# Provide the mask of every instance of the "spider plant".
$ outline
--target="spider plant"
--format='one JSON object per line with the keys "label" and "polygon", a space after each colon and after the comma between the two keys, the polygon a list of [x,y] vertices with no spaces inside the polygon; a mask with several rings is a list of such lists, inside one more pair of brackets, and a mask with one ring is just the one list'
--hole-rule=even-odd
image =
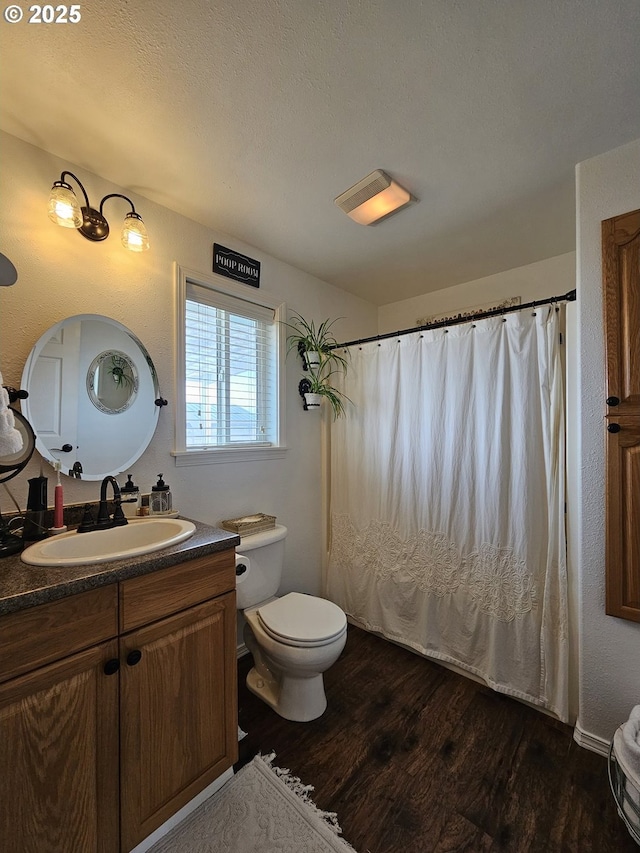
{"label": "spider plant", "polygon": [[129,363],[123,358],[114,354],[111,357],[111,365],[107,371],[113,378],[115,383],[118,387],[123,386],[127,387],[132,385],[132,378]]}
{"label": "spider plant", "polygon": [[310,370],[307,379],[308,389],[307,393],[312,393],[317,394],[327,399],[331,405],[333,413],[334,420],[345,414],[344,401],[352,402],[344,393],[332,386],[330,380],[333,375],[341,373],[341,370],[331,369],[331,361],[323,361],[318,370]]}
{"label": "spider plant", "polygon": [[292,331],[287,338],[288,347],[287,354],[294,348],[304,357],[305,353],[318,352],[322,363],[329,361],[343,370],[347,369],[347,359],[336,352],[337,341],[330,329],[339,318],[332,320],[326,319],[317,326],[313,320],[308,321],[300,315],[294,312],[285,326]]}

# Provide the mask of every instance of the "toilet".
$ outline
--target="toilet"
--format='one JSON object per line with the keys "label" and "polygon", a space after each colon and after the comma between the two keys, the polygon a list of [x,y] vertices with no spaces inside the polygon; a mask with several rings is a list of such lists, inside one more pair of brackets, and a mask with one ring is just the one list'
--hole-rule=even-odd
{"label": "toilet", "polygon": [[277,597],[283,567],[286,527],[277,524],[273,529],[243,536],[236,557],[236,581],[237,607],[245,615],[244,642],[253,656],[254,664],[247,677],[247,687],[281,716],[289,720],[304,722],[315,719],[322,715],[327,706],[322,674],[338,659],[346,643],[347,629],[346,615],[336,604],[321,598],[296,592]]}

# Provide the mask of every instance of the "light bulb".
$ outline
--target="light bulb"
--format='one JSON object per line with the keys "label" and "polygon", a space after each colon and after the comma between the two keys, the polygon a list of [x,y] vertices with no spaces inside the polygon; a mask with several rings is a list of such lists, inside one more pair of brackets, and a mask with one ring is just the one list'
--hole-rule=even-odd
{"label": "light bulb", "polygon": [[136,212],[131,212],[126,215],[124,222],[121,238],[122,243],[124,247],[132,251],[139,252],[145,251],[149,249],[149,240],[146,228],[140,216]]}
{"label": "light bulb", "polygon": [[61,181],[56,181],[52,187],[49,199],[48,208],[48,214],[51,221],[63,227],[78,228],[83,224],[83,218],[78,201],[71,187],[67,184]]}

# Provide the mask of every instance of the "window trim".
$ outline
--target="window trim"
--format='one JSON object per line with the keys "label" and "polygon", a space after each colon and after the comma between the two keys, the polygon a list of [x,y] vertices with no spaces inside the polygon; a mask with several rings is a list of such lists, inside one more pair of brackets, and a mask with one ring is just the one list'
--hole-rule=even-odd
{"label": "window trim", "polygon": [[[218,274],[206,274],[189,269],[174,261],[174,277],[176,298],[175,307],[175,390],[176,409],[175,420],[175,449],[170,453],[175,459],[175,467],[284,458],[287,449],[285,441],[285,348],[286,338],[283,324],[286,320],[286,304],[249,286],[237,284]],[[217,292],[225,296],[229,296],[273,310],[277,337],[277,349],[278,443],[273,445],[237,446],[192,450],[186,449],[186,377],[185,354],[185,322],[187,286],[188,282]]]}

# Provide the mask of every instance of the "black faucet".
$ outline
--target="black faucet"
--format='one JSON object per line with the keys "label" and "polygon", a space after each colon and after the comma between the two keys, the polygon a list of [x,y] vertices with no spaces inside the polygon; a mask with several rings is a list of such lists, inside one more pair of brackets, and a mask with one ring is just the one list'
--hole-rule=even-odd
{"label": "black faucet", "polygon": [[[78,530],[79,533],[107,529],[119,526],[127,525],[128,521],[124,515],[121,504],[121,491],[118,483],[113,476],[106,476],[101,483],[100,496],[97,521],[93,522],[90,513],[90,505],[86,505],[85,510],[85,515]],[[109,511],[107,497],[107,487],[110,482],[113,489],[115,508],[113,516],[109,516]]]}
{"label": "black faucet", "polygon": [[[128,523],[121,506],[121,493],[119,484],[113,476],[106,476],[101,483],[100,498],[96,528],[102,529],[125,525]],[[107,501],[107,487],[110,482],[113,489],[115,508],[113,517],[109,516]]]}

